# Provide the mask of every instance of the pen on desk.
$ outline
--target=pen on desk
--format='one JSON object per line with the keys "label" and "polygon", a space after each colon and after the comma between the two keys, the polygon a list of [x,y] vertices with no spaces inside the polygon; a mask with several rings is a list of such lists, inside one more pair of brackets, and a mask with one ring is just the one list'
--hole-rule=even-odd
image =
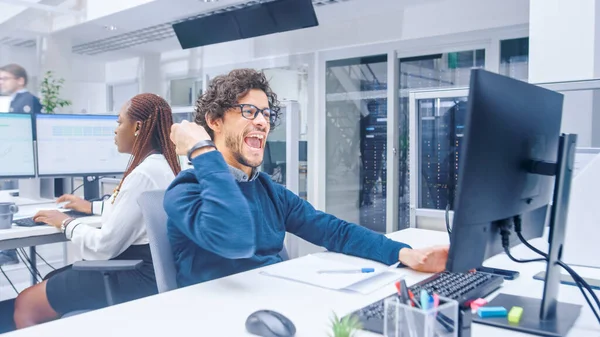
{"label": "pen on desk", "polygon": [[416,336],[417,332],[413,322],[414,317],[410,311],[412,309],[404,307],[404,305],[410,306],[410,299],[408,289],[404,280],[396,282],[397,295],[401,303],[400,308],[404,313],[404,317],[405,317],[408,329],[409,336],[412,337]]}
{"label": "pen on desk", "polygon": [[343,274],[364,273],[371,273],[375,271],[374,268],[361,268],[359,269],[355,269],[335,270],[321,270],[317,272],[320,274]]}

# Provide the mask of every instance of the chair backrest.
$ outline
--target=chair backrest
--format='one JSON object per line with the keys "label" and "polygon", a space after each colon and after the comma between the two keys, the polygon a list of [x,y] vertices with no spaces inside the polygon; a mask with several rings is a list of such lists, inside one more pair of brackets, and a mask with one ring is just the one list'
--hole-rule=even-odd
{"label": "chair backrest", "polygon": [[167,215],[163,207],[163,203],[165,190],[156,190],[142,193],[138,200],[144,218],[152,256],[155,275],[159,292],[166,292],[177,288],[176,275],[176,269],[173,254],[167,233]]}
{"label": "chair backrest", "polygon": [[289,254],[287,252],[285,245],[284,245],[282,249],[279,253],[278,255],[282,258],[283,261],[285,261],[289,260]]}

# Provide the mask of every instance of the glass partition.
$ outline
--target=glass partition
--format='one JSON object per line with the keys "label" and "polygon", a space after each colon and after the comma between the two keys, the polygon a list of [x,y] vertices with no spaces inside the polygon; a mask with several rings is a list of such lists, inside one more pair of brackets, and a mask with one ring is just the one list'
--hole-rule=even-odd
{"label": "glass partition", "polygon": [[200,79],[192,78],[184,78],[182,79],[174,79],[169,82],[169,98],[171,106],[177,107],[180,106],[193,106],[198,96],[202,94],[202,82]]}
{"label": "glass partition", "polygon": [[[453,210],[454,197],[456,192],[463,132],[467,108],[468,88],[414,92],[410,94],[410,118],[414,118],[414,123],[411,119],[410,136],[417,141],[410,143],[410,164],[411,172],[417,172],[411,179],[410,201],[415,210],[411,215],[411,224],[419,224],[419,218],[438,218],[439,226],[443,226],[444,210]],[[600,80],[537,84],[540,86],[562,93],[564,97],[561,132],[578,134],[577,146],[581,148],[600,147]]]}
{"label": "glass partition", "polygon": [[[435,88],[449,88],[469,85],[471,68],[481,68],[485,66],[485,49],[477,49],[404,58],[400,58],[399,129],[400,138],[399,163],[399,198],[398,227],[401,229],[410,226],[411,175],[410,154],[409,124],[414,115],[409,112],[409,92],[420,89]],[[434,157],[429,158],[428,165],[420,168],[422,174],[426,173],[427,178],[419,182],[420,199],[418,207],[441,209],[446,207],[448,190],[445,183],[449,180],[446,176],[452,173],[447,169],[438,174],[437,169],[442,169],[445,164],[440,162],[443,150],[435,148],[434,144],[449,146],[448,139],[441,139],[450,134],[439,109],[445,106],[449,102],[438,102],[434,100],[429,103],[423,102],[423,117],[418,117],[419,124],[425,128],[428,135],[418,142],[424,142],[425,151]],[[430,110],[424,107],[431,104]],[[426,116],[428,110],[431,114]],[[421,177],[420,173],[415,177]]]}
{"label": "glass partition", "polygon": [[353,222],[379,232],[386,232],[386,193],[387,181],[386,177],[387,113],[387,55],[331,61],[326,63],[326,154],[327,158],[326,169],[326,201],[327,211],[347,221]]}
{"label": "glass partition", "polygon": [[417,100],[417,108],[420,136],[418,140],[419,144],[419,198],[418,207],[422,208],[443,210],[447,208],[453,209],[458,173],[458,167],[464,127],[467,97],[448,97]]}

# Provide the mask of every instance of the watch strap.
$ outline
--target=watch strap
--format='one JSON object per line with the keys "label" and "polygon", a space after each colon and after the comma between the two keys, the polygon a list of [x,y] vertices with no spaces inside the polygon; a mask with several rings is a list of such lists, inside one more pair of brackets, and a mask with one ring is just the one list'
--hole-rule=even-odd
{"label": "watch strap", "polygon": [[191,155],[197,150],[206,147],[214,147],[216,150],[216,147],[213,141],[211,140],[202,140],[197,143],[188,151],[187,156],[188,160],[191,162],[192,160]]}

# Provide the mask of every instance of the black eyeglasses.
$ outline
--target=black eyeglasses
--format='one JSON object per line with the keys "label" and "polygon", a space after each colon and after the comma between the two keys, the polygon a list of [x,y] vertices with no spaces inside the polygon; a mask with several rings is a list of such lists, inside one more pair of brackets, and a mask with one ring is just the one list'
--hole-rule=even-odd
{"label": "black eyeglasses", "polygon": [[268,108],[261,109],[251,104],[240,104],[235,107],[239,107],[242,115],[245,119],[253,120],[257,117],[259,113],[262,113],[265,119],[269,121],[270,125],[275,125],[277,117],[276,113],[272,109]]}

